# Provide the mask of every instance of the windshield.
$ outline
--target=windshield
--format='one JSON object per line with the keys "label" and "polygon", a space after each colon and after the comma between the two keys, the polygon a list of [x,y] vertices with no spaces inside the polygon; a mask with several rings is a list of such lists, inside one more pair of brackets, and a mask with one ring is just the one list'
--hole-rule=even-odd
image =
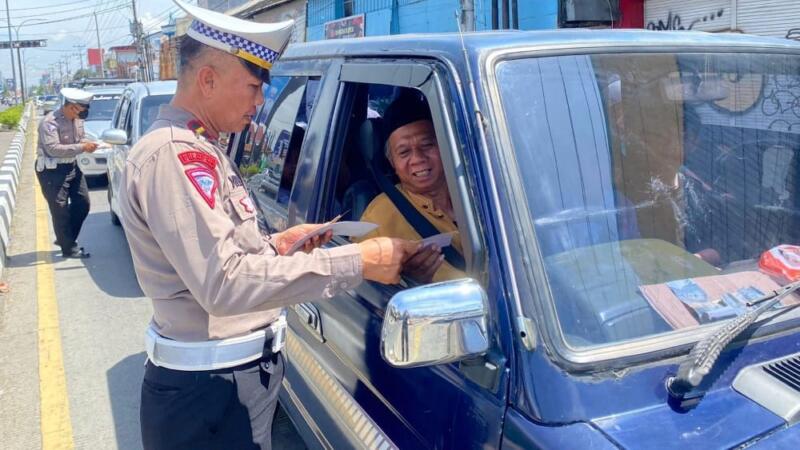
{"label": "windshield", "polygon": [[[502,61],[496,67],[499,90],[530,219],[536,233],[560,329],[567,344],[574,348],[616,343],[725,320],[743,313],[748,303],[800,274],[800,195],[800,57],[764,54],[658,54],[587,55],[522,59]],[[798,301],[794,295],[782,305]]]}
{"label": "windshield", "polygon": [[143,135],[150,127],[154,121],[158,113],[160,106],[170,102],[173,96],[171,93],[167,95],[156,95],[145,97],[142,101],[140,115],[140,134]]}
{"label": "windshield", "polygon": [[109,121],[112,117],[118,101],[121,96],[120,94],[96,94],[92,99],[89,110],[89,114],[85,120],[92,121],[98,121],[102,120]]}

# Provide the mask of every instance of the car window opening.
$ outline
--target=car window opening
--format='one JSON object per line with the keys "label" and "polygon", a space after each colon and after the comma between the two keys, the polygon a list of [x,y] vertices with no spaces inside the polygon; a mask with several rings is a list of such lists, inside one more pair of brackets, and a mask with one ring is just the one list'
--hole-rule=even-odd
{"label": "car window opening", "polygon": [[360,220],[378,224],[379,228],[358,240],[381,236],[420,240],[425,236],[447,234],[447,246],[438,241],[445,259],[440,264],[432,262],[439,254],[432,250],[426,250],[428,258],[419,257],[410,264],[406,271],[406,280],[413,284],[467,277],[463,269],[463,251],[450,195],[448,191],[430,108],[424,95],[418,90],[378,84],[362,84],[357,87],[338,168],[329,218],[342,214],[345,220]]}

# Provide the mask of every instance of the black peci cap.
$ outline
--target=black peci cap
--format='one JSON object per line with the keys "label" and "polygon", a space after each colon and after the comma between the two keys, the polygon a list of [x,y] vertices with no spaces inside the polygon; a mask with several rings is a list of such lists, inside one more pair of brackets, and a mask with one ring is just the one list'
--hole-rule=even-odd
{"label": "black peci cap", "polygon": [[426,120],[432,120],[429,106],[423,95],[418,91],[414,89],[404,89],[401,93],[389,106],[384,113],[383,118],[383,127],[386,139],[396,130],[401,127],[417,121]]}

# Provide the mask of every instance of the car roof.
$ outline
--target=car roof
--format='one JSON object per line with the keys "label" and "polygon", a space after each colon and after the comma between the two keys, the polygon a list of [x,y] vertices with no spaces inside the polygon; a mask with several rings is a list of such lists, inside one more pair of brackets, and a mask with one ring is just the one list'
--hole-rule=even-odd
{"label": "car roof", "polygon": [[609,47],[687,46],[734,47],[765,47],[800,51],[800,43],[792,40],[755,36],[736,33],[710,33],[695,31],[603,30],[579,29],[559,29],[536,31],[492,31],[464,33],[410,34],[349,39],[336,39],[289,45],[282,59],[315,59],[323,57],[362,56],[384,56],[392,54],[411,56],[439,56],[451,59],[461,58],[465,49],[472,55],[494,50],[528,47],[544,49],[553,48],[567,48],[576,50]]}
{"label": "car roof", "polygon": [[143,82],[130,83],[127,87],[127,89],[132,90],[136,97],[141,97],[155,95],[170,95],[175,93],[177,86],[177,80],[161,80],[163,81]]}
{"label": "car roof", "polygon": [[125,87],[121,85],[119,86],[88,86],[83,89],[94,94],[120,94],[124,91]]}

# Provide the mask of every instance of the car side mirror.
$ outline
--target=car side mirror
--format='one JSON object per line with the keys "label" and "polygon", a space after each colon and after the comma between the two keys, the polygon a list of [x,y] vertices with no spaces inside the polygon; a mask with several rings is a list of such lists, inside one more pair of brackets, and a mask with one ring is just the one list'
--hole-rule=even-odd
{"label": "car side mirror", "polygon": [[487,296],[484,290],[474,279],[462,279],[426,285],[404,290],[394,295],[387,306],[381,334],[381,352],[384,360],[394,367],[418,367],[449,363],[481,355],[489,349]]}
{"label": "car side mirror", "polygon": [[124,130],[118,129],[108,129],[103,131],[101,135],[101,140],[109,144],[118,145],[124,145],[128,143],[128,138],[127,134]]}

